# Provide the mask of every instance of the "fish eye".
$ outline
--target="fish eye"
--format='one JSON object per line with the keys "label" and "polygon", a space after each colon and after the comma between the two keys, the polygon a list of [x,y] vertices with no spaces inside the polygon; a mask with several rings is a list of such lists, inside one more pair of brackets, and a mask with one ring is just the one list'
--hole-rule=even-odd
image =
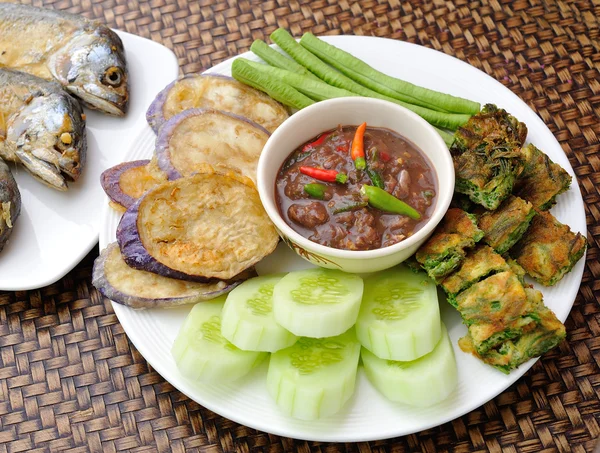
{"label": "fish eye", "polygon": [[121,86],[123,79],[123,74],[121,69],[113,66],[107,69],[104,74],[102,82],[105,84],[115,87]]}

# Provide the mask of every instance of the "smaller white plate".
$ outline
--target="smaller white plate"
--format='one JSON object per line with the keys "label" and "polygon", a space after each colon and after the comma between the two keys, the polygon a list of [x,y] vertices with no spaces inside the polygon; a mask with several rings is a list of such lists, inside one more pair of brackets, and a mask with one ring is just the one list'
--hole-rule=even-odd
{"label": "smaller white plate", "polygon": [[145,111],[158,92],[179,75],[177,59],[173,52],[160,44],[128,33],[117,31],[124,44],[130,79],[130,104],[128,114],[123,118],[111,117],[98,112],[86,110],[88,148],[87,161],[80,179],[65,192],[56,191],[36,181],[22,167],[10,165],[22,195],[22,209],[11,236],[0,256],[0,290],[25,290],[38,288],[56,282],[79,263],[98,241],[99,229],[105,196],[100,184],[100,174],[106,169],[122,161],[135,140],[144,128],[148,128],[145,118]]}

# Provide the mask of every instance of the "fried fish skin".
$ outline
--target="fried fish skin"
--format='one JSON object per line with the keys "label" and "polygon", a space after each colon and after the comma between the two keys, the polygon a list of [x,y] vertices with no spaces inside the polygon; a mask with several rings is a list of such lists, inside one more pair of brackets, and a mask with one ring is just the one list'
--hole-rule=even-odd
{"label": "fried fish skin", "polygon": [[523,164],[523,169],[515,183],[515,194],[528,201],[538,210],[549,210],[556,202],[556,197],[560,194],[568,190],[571,184],[572,178],[561,166],[555,163],[543,152],[530,143],[521,149]]}
{"label": "fried fish skin", "polygon": [[532,288],[525,288],[529,300],[536,312],[537,321],[535,325],[517,338],[506,341],[496,348],[492,349],[480,356],[475,349],[472,338],[468,335],[459,340],[459,345],[464,352],[472,353],[486,363],[507,374],[532,358],[539,357],[562,342],[566,336],[565,326],[558,320],[553,312],[543,304],[542,293]]}
{"label": "fried fish skin", "polygon": [[447,294],[449,302],[456,307],[456,295],[465,290],[474,284],[495,273],[507,271],[511,269],[502,256],[495,252],[491,247],[484,245],[477,245],[476,248],[469,252],[459,269],[444,279],[440,285]]}
{"label": "fried fish skin", "polygon": [[565,274],[569,272],[583,255],[587,246],[587,239],[579,233],[573,233],[568,226],[561,223],[550,213],[546,211],[538,211],[521,240],[511,249],[510,254],[527,273],[542,285],[551,286],[558,282]]}
{"label": "fried fish skin", "polygon": [[488,277],[473,285],[456,296],[456,306],[465,324],[478,354],[484,354],[491,349],[509,339],[517,337],[523,333],[535,320],[534,308],[528,299],[524,288],[516,275],[510,271],[504,271]]}
{"label": "fried fish skin", "polygon": [[127,109],[129,99],[128,76],[123,45],[118,35],[101,23],[89,20],[82,16],[71,14],[61,11],[9,3],[0,3],[0,66],[22,71],[44,79],[57,81],[68,91],[80,99],[88,106],[116,116],[123,116]]}
{"label": "fried fish skin", "polygon": [[485,234],[482,240],[494,249],[498,254],[503,254],[511,248],[523,235],[527,229],[535,213],[532,204],[520,198],[511,195],[494,211],[487,211],[480,215],[478,221],[478,226]]}
{"label": "fried fish skin", "polygon": [[478,228],[475,216],[457,208],[452,208],[447,211],[442,221],[428,240],[416,253],[416,259],[432,279],[439,281],[458,267],[466,255],[465,249],[473,247],[483,236],[483,232]]}

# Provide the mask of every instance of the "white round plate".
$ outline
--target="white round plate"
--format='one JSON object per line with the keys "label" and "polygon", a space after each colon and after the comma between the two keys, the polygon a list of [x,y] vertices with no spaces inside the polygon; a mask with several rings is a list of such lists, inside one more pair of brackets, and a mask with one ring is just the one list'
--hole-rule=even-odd
{"label": "white round plate", "polygon": [[[190,307],[162,310],[135,311],[117,304],[112,305],[125,330],[136,347],[154,368],[175,387],[203,406],[229,419],[266,432],[299,439],[342,442],[375,440],[410,434],[450,421],[484,404],[512,384],[532,366],[533,360],[506,376],[460,350],[456,341],[467,332],[456,311],[441,300],[442,314],[453,343],[459,372],[459,385],[451,396],[440,404],[427,408],[415,408],[389,402],[370,385],[362,369],[359,370],[355,394],[342,411],[334,416],[310,422],[297,420],[283,415],[268,395],[266,389],[266,363],[239,382],[209,385],[190,382],[180,375],[170,354],[172,343]],[[574,176],[573,170],[559,144],[545,125],[528,106],[507,88],[477,69],[445,54],[413,44],[380,38],[349,36],[325,37],[330,43],[350,52],[382,71],[417,84],[485,103],[494,103],[506,109],[528,125],[529,131],[528,140],[540,148]],[[584,257],[566,277],[554,287],[542,289],[546,303],[562,321],[566,319],[574,301],[582,278]],[[575,231],[586,234],[583,199],[575,181],[570,190],[559,197],[558,204],[551,212]],[[259,273],[287,271],[309,267],[282,243],[276,251],[257,266]],[[149,128],[136,140],[126,158],[130,160],[149,158],[153,150],[154,136]],[[120,215],[106,206],[99,240],[102,248],[114,240]],[[207,71],[213,73],[230,74],[231,59]],[[252,54],[248,53],[241,56],[257,60]]]}
{"label": "white round plate", "polygon": [[100,175],[104,170],[123,161],[134,140],[146,126],[145,117],[146,108],[160,89],[177,76],[178,72],[177,58],[171,50],[153,41],[121,31],[116,31],[123,41],[128,65],[130,86],[130,100],[129,111],[125,117],[118,118],[85,109],[88,147],[86,165],[80,179],[70,184],[67,192],[59,192],[40,183],[21,167],[10,165],[22,195],[22,208],[20,217],[15,223],[14,231],[0,255],[0,290],[25,290],[39,288],[53,283],[61,278],[79,263],[98,241],[104,193],[99,183]]}

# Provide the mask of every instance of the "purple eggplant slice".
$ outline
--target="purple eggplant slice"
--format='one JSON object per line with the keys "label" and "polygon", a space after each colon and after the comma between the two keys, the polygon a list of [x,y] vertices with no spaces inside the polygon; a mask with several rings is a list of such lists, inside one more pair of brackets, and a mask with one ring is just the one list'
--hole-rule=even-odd
{"label": "purple eggplant slice", "polygon": [[270,132],[274,131],[289,115],[285,107],[265,94],[237,81],[231,77],[215,74],[207,74],[205,75],[190,75],[173,82],[160,92],[150,106],[146,114],[147,120],[153,130],[157,133],[162,125],[172,117],[186,110],[194,108],[205,108],[216,109],[245,117],[262,126]]}
{"label": "purple eggplant slice", "polygon": [[191,282],[164,277],[156,274],[131,268],[123,260],[117,243],[111,243],[104,249],[94,263],[92,283],[100,292],[104,296],[115,302],[135,309],[154,308],[168,308],[186,304],[191,304],[215,298],[230,291],[238,285],[242,279],[231,283],[219,280],[207,283]]}
{"label": "purple eggplant slice", "polygon": [[149,160],[139,160],[119,164],[104,171],[101,176],[101,183],[102,187],[109,198],[113,203],[127,209],[149,189],[167,180],[166,174],[162,173],[158,168],[156,163]]}
{"label": "purple eggplant slice", "polygon": [[228,280],[253,266],[264,257],[274,251],[279,239],[278,234],[263,208],[256,189],[244,179],[234,174],[225,175],[213,172],[197,174],[161,184],[150,190],[124,213],[117,228],[117,238],[124,260],[129,266],[168,277],[194,281],[207,282],[214,278]]}
{"label": "purple eggplant slice", "polygon": [[255,185],[258,160],[269,135],[267,130],[246,118],[212,109],[189,109],[171,118],[161,129],[156,142],[156,152],[159,168],[166,173],[170,180],[200,172],[210,171],[212,169],[219,171],[232,171],[250,179]]}

